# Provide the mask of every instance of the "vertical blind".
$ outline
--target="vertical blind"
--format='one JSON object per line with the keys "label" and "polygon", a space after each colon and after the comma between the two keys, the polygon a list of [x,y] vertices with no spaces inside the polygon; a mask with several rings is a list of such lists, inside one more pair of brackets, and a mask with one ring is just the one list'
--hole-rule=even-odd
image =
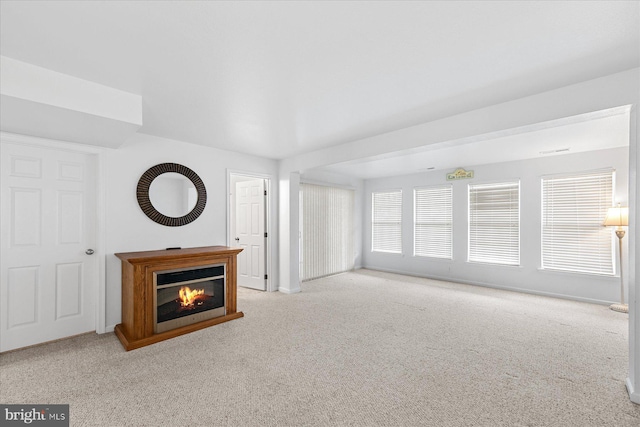
{"label": "vertical blind", "polygon": [[414,190],[414,255],[421,256],[452,259],[452,185],[442,186],[443,187],[421,188]]}
{"label": "vertical blind", "polygon": [[372,193],[372,251],[379,252],[402,253],[402,190],[397,191],[377,192]]}
{"label": "vertical blind", "polygon": [[519,199],[519,182],[506,182],[502,183],[479,185],[469,185],[469,250],[468,257],[469,261],[511,265],[519,265],[520,260]]}
{"label": "vertical blind", "polygon": [[302,257],[301,280],[309,280],[354,269],[354,191],[352,190],[309,184],[301,184],[302,226]]}
{"label": "vertical blind", "polygon": [[542,179],[542,268],[594,274],[614,274],[614,258],[612,231],[602,225],[607,213],[607,209],[613,205],[613,190],[614,172],[610,170],[577,175]]}

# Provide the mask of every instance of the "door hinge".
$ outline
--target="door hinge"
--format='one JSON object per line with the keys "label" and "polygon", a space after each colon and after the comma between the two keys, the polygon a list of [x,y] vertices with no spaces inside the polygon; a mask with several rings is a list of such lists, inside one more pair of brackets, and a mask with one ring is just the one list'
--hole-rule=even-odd
{"label": "door hinge", "polygon": [[264,195],[267,196],[267,190],[264,190]]}
{"label": "door hinge", "polygon": [[265,239],[266,238],[268,237],[268,233],[266,231],[264,234]]}
{"label": "door hinge", "polygon": [[268,275],[265,274],[264,277],[265,281],[266,280],[268,279]]}

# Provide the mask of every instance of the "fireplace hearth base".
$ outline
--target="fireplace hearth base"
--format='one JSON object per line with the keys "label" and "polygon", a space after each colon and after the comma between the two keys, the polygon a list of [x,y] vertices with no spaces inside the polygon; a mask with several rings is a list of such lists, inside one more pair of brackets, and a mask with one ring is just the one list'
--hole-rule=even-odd
{"label": "fireplace hearth base", "polygon": [[130,341],[123,329],[122,324],[115,325],[115,333],[123,346],[127,351],[139,348],[169,339],[192,332],[222,323],[232,320],[240,318],[244,316],[243,312],[236,312],[204,321],[160,333],[154,334],[149,337]]}
{"label": "fireplace hearth base", "polygon": [[[115,326],[115,333],[124,347],[128,351],[225,322],[243,317],[244,313],[236,311],[237,290],[236,283],[236,275],[237,255],[241,249],[218,246],[115,254],[122,262],[122,323]],[[158,333],[154,332],[155,323],[154,316],[156,308],[154,304],[154,273],[177,269],[196,268],[213,264],[225,265],[225,314],[220,316]]]}

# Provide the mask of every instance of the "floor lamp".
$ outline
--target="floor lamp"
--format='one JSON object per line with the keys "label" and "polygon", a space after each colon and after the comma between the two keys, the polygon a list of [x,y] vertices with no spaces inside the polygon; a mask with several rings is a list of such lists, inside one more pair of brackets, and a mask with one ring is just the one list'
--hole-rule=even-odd
{"label": "floor lamp", "polygon": [[619,240],[620,273],[621,287],[621,295],[620,304],[611,304],[610,309],[619,312],[628,313],[628,304],[624,304],[624,284],[623,277],[622,254],[622,240],[626,232],[621,228],[624,226],[628,226],[628,208],[622,206],[621,208],[619,203],[617,207],[613,207],[608,209],[607,215],[603,225],[606,226],[616,226],[617,228],[615,232]]}

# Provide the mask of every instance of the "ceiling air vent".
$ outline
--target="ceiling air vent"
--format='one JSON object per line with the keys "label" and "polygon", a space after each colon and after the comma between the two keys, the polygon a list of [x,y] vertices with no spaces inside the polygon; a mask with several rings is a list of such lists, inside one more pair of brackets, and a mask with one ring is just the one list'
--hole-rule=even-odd
{"label": "ceiling air vent", "polygon": [[559,149],[549,150],[544,151],[540,151],[540,154],[546,155],[547,154],[553,154],[562,152],[566,152],[570,150],[570,148],[563,148]]}

